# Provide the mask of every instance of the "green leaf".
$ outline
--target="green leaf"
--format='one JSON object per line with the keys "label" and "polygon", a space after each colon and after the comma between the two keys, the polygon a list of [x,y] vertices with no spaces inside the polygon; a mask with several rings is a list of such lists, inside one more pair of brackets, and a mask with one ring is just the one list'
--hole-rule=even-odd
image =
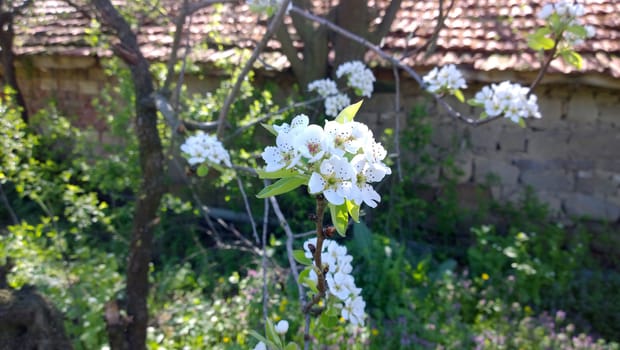
{"label": "green leaf", "polygon": [[196,172],[198,176],[203,177],[207,175],[209,170],[208,166],[204,164],[202,164],[197,168]]}
{"label": "green leaf", "polygon": [[298,280],[299,283],[307,286],[312,292],[317,293],[318,293],[318,289],[315,281],[311,280],[309,276],[310,271],[315,267],[312,266],[308,266],[303,270],[301,271],[299,275]]}
{"label": "green leaf", "polygon": [[335,119],[336,122],[342,123],[349,122],[353,121],[353,120],[355,116],[362,104],[363,100],[360,100],[360,101],[347,107],[341,111],[337,117]]}
{"label": "green leaf", "polygon": [[352,201],[350,200],[346,200],[345,203],[347,210],[349,214],[353,219],[354,221],[359,223],[359,220],[360,206],[356,204]]}
{"label": "green leaf", "polygon": [[261,335],[257,332],[253,330],[249,330],[249,332],[248,333],[253,337],[260,341],[261,341],[266,344],[268,348],[273,349],[277,349],[277,345],[270,341],[266,338]]}
{"label": "green leaf", "polygon": [[332,222],[336,228],[338,233],[343,237],[346,235],[346,231],[348,224],[348,218],[349,216],[347,208],[346,203],[337,206],[330,203],[329,205]]}
{"label": "green leaf", "polygon": [[569,64],[572,65],[578,69],[581,69],[583,64],[583,60],[580,54],[572,50],[562,51],[561,54],[562,58]]}
{"label": "green leaf", "polygon": [[277,345],[277,349],[281,349],[283,345],[281,339],[275,330],[275,326],[271,320],[267,319],[266,325],[265,326],[267,339]]}
{"label": "green leaf", "polygon": [[552,39],[542,35],[537,35],[536,33],[529,36],[528,37],[528,46],[534,50],[549,50],[553,48],[556,42]]}
{"label": "green leaf", "polygon": [[461,90],[459,89],[457,89],[453,91],[453,95],[462,103],[466,102],[465,101],[465,98]]}
{"label": "green leaf", "polygon": [[273,125],[265,124],[266,123],[261,123],[262,126],[268,131],[275,136],[279,135],[278,134],[278,132],[274,129]]}
{"label": "green leaf", "polygon": [[467,104],[471,106],[478,107],[483,106],[484,104],[474,99],[469,99],[468,101],[467,99]]}
{"label": "green leaf", "polygon": [[290,191],[298,187],[307,183],[307,177],[299,175],[289,177],[283,178],[277,181],[273,184],[266,187],[257,194],[257,198],[265,198],[282,194]]}
{"label": "green leaf", "polygon": [[578,25],[572,25],[568,27],[567,26],[566,31],[574,34],[581,39],[583,39],[587,37],[587,31],[584,26]]}
{"label": "green leaf", "polygon": [[308,258],[305,256],[305,252],[302,250],[294,250],[293,253],[294,259],[301,264],[306,265],[312,265],[312,260]]}
{"label": "green leaf", "polygon": [[523,128],[527,127],[526,126],[526,124],[524,118],[519,118],[518,125]]}
{"label": "green leaf", "polygon": [[290,342],[286,345],[285,350],[298,350],[300,349],[298,345],[296,343]]}
{"label": "green leaf", "polygon": [[288,177],[299,174],[298,172],[292,169],[282,169],[270,172],[265,171],[261,169],[256,169],[256,171],[260,179],[275,179]]}

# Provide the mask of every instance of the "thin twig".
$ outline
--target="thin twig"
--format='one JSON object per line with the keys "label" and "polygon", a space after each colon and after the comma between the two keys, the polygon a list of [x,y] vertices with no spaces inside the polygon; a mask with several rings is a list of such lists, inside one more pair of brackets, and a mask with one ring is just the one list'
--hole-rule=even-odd
{"label": "thin twig", "polygon": [[259,55],[265,47],[273,34],[281,24],[289,6],[291,0],[284,0],[275,14],[270,23],[265,34],[255,48],[251,56],[246,63],[236,80],[230,92],[226,98],[223,105],[218,118],[218,127],[216,133],[218,138],[221,138],[224,130],[224,122],[234,99],[238,93],[243,82]]}
{"label": "thin twig", "polygon": [[260,240],[257,232],[256,225],[250,206],[247,195],[244,189],[240,176],[235,176],[237,181],[238,186],[240,190],[246,211],[249,217],[250,222],[252,229],[253,234],[257,245],[261,244],[260,243]]}
{"label": "thin twig", "polygon": [[[261,263],[262,267],[263,289],[263,320],[266,325],[268,318],[268,299],[267,276],[267,253],[266,246],[268,227],[268,221],[270,208],[269,203],[269,199],[265,197],[264,202],[264,209],[262,233],[262,259]],[[269,181],[265,179],[265,186],[269,186]]]}
{"label": "thin twig", "polygon": [[294,258],[293,253],[293,233],[284,215],[281,210],[277,201],[275,197],[269,197],[270,202],[275,214],[279,221],[281,226],[285,232],[287,239],[286,243],[287,255],[291,269],[292,274],[298,289],[298,297],[301,305],[303,306],[304,302],[304,289],[299,280],[299,274],[297,264]]}

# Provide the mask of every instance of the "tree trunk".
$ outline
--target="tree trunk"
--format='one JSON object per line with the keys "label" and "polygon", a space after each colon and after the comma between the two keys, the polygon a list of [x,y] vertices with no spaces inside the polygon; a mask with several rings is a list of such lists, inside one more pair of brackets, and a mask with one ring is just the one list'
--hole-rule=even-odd
{"label": "tree trunk", "polygon": [[[144,57],[138,45],[136,35],[125,20],[108,0],[92,0],[104,21],[116,32],[121,44],[115,47],[115,53],[129,65],[134,85],[135,95],[136,131],[139,143],[140,164],[142,172],[142,180],[134,213],[132,237],[126,278],[127,312],[125,343],[110,346],[121,346],[133,350],[141,350],[146,348],[146,331],[148,323],[147,299],[149,290],[148,279],[149,264],[151,260],[153,231],[154,227],[158,222],[157,213],[161,198],[165,192],[163,180],[163,156],[162,147],[157,128],[157,115],[153,97],[154,88],[148,62]],[[120,327],[112,327],[107,328],[117,333]],[[118,338],[116,334],[110,338]]]}
{"label": "tree trunk", "polygon": [[[8,11],[0,13],[0,45],[2,66],[4,78],[4,83],[10,86],[13,90],[16,104],[21,108],[21,115],[24,122],[28,123],[28,113],[24,99],[18,84],[15,70],[13,46],[14,36],[13,22],[17,10]],[[31,1],[26,1],[22,6],[28,6]]]}

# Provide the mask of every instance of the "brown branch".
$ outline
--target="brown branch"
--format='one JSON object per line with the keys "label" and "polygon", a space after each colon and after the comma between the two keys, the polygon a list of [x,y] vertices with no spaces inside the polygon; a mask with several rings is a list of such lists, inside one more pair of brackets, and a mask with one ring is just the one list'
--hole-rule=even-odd
{"label": "brown branch", "polygon": [[544,75],[550,66],[551,63],[555,57],[560,42],[563,35],[563,31],[555,38],[555,42],[553,48],[549,51],[543,64],[535,79],[530,86],[530,90],[528,95],[532,93],[534,88],[541,82]]}
{"label": "brown branch", "polygon": [[112,4],[110,0],[92,0],[103,21],[115,31],[123,49],[127,50],[131,57],[135,57],[135,61],[121,56],[129,66],[134,84],[135,99],[136,129],[139,145],[140,168],[142,172],[142,180],[133,218],[132,237],[126,274],[126,282],[127,314],[131,319],[123,336],[126,340],[127,348],[122,349],[141,350],[146,349],[146,331],[148,323],[148,311],[147,300],[149,289],[148,275],[151,258],[153,231],[158,222],[157,213],[161,199],[165,191],[163,176],[164,171],[162,146],[157,127],[157,111],[153,102],[154,87],[148,61],[144,57],[139,47],[136,35],[131,29],[127,22]]}
{"label": "brown branch", "polygon": [[424,57],[426,59],[433,53],[436,47],[436,43],[440,33],[445,24],[445,19],[448,17],[449,13],[453,7],[455,2],[454,0],[451,1],[448,7],[444,12],[443,6],[444,0],[439,0],[439,14],[437,20],[437,24],[435,27],[430,39],[427,41],[428,45]]}
{"label": "brown branch", "polygon": [[371,42],[378,43],[381,39],[387,35],[402,3],[402,0],[393,0],[388,7],[383,17],[381,22],[375,30],[370,34]]}
{"label": "brown branch", "polygon": [[266,45],[270,38],[281,24],[284,16],[286,13],[291,0],[284,0],[280,6],[280,7],[272,19],[266,33],[256,47],[251,56],[245,64],[234,85],[224,102],[218,118],[218,123],[217,134],[218,138],[221,138],[225,126],[224,122],[234,99],[239,92],[242,82],[250,71],[254,63]]}

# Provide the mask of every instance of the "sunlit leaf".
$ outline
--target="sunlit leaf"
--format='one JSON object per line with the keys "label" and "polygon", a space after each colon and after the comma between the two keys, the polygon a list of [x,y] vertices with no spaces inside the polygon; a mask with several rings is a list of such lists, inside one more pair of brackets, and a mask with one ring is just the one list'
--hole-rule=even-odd
{"label": "sunlit leaf", "polygon": [[583,60],[581,55],[576,52],[572,50],[566,50],[568,51],[563,51],[561,54],[562,58],[569,64],[577,68],[577,69],[581,69],[583,65]]}
{"label": "sunlit leaf", "polygon": [[275,136],[279,135],[278,134],[278,132],[274,129],[273,125],[265,124],[266,123],[261,123],[262,126],[268,131]]}
{"label": "sunlit leaf", "polygon": [[196,173],[198,176],[203,177],[207,175],[209,170],[208,166],[204,165],[206,164],[202,164],[197,168]]}
{"label": "sunlit leaf", "polygon": [[256,195],[259,198],[265,198],[282,194],[290,191],[298,187],[307,183],[307,178],[303,176],[299,175],[289,177],[280,179],[273,184],[266,187],[262,190]]}
{"label": "sunlit leaf", "polygon": [[299,174],[298,172],[292,169],[282,169],[270,172],[265,171],[261,169],[256,169],[256,171],[260,179],[276,179],[288,177]]}
{"label": "sunlit leaf", "polygon": [[265,326],[267,339],[275,344],[276,344],[277,348],[282,348],[283,345],[281,339],[275,330],[275,326],[271,320],[267,319],[266,325]]}
{"label": "sunlit leaf", "polygon": [[294,250],[293,253],[294,259],[301,264],[306,265],[311,265],[313,261],[305,256],[305,252],[302,250]]}
{"label": "sunlit leaf", "polygon": [[555,44],[554,40],[545,36],[534,34],[528,36],[528,46],[534,50],[549,50],[553,48]]}
{"label": "sunlit leaf", "polygon": [[336,122],[342,123],[349,122],[353,121],[353,120],[355,116],[362,104],[363,100],[360,100],[360,101],[347,107],[341,111],[337,117],[335,119]]}
{"label": "sunlit leaf", "polygon": [[360,206],[356,204],[352,201],[350,200],[346,200],[345,203],[348,212],[355,222],[359,222]]}
{"label": "sunlit leaf", "polygon": [[459,89],[457,89],[453,91],[453,95],[462,103],[466,102],[465,101],[465,98],[461,90]]}
{"label": "sunlit leaf", "polygon": [[346,231],[348,224],[348,218],[349,216],[347,208],[346,203],[341,205],[336,206],[336,205],[330,203],[329,205],[332,222],[336,228],[338,233],[342,236],[346,236]]}

